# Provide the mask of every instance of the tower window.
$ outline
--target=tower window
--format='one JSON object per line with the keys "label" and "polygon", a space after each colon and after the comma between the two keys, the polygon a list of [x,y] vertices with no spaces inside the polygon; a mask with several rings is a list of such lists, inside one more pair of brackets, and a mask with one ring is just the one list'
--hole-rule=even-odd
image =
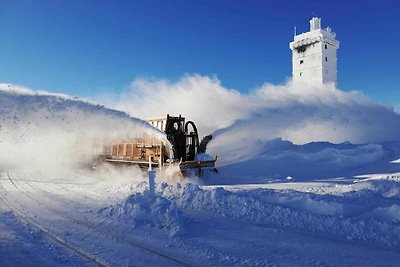
{"label": "tower window", "polygon": [[325,49],[327,49],[327,44],[325,44]]}
{"label": "tower window", "polygon": [[304,63],[304,60],[300,60],[300,65]]}
{"label": "tower window", "polygon": [[299,75],[301,77],[303,73],[301,71]]}
{"label": "tower window", "polygon": [[325,59],[326,63],[328,60],[328,58],[326,56]]}
{"label": "tower window", "polygon": [[326,68],[326,74],[328,74],[328,70]]}

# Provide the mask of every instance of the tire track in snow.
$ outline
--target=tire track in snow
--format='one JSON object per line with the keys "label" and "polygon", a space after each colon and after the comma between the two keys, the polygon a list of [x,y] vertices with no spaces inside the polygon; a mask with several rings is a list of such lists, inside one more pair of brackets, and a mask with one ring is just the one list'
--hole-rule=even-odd
{"label": "tire track in snow", "polygon": [[[180,266],[190,266],[189,264],[182,261],[173,257],[157,251],[153,249],[140,244],[136,241],[129,239],[125,239],[119,236],[104,229],[100,228],[96,225],[87,221],[84,221],[73,216],[65,212],[61,212],[60,210],[56,209],[43,201],[36,198],[31,194],[29,194],[24,190],[20,184],[22,182],[36,192],[40,193],[39,189],[28,183],[22,180],[12,179],[12,176],[8,173],[7,173],[10,181],[18,190],[41,206],[45,207],[49,210],[66,219],[74,223],[84,227],[91,231],[101,235],[105,237],[130,246],[140,250],[143,252],[153,254],[151,255],[156,256],[162,258],[179,265]],[[45,197],[51,201],[54,201],[47,196]]]}
{"label": "tire track in snow", "polygon": [[[107,264],[95,257],[82,250],[81,249],[69,244],[62,238],[48,230],[31,218],[24,212],[15,207],[9,200],[4,197],[4,193],[0,197],[0,201],[18,217],[22,221],[38,229],[45,236],[49,239],[58,244],[64,248],[92,263],[99,266],[108,266]],[[8,179],[15,188],[19,190],[17,186],[10,177],[9,172],[7,172]],[[1,187],[5,190],[2,184],[0,182]]]}

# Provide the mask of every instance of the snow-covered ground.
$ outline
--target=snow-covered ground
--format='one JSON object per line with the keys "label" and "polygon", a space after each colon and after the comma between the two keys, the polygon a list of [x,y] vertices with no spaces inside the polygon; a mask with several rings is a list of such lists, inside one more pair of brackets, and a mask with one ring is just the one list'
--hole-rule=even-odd
{"label": "snow-covered ground", "polygon": [[[396,266],[400,257],[400,177],[395,175],[379,175],[359,178],[352,180],[293,182],[218,187],[214,186],[200,186],[189,183],[172,185],[159,183],[156,196],[149,196],[145,182],[137,183],[137,178],[110,181],[93,173],[78,173],[57,179],[38,173],[12,170],[1,174],[1,262],[15,266],[27,265],[68,266],[83,265],[140,266],[211,265],[226,266],[237,265],[322,266],[331,265]],[[69,245],[57,242],[54,237]]]}
{"label": "snow-covered ground", "polygon": [[[363,144],[315,142],[300,145],[277,138],[252,142],[254,150],[246,150],[243,143],[230,143],[218,160],[219,174],[207,173],[201,178],[189,178],[180,183],[169,181],[167,172],[158,172],[156,193],[153,197],[148,190],[146,174],[134,168],[121,169],[103,165],[92,170],[87,163],[87,155],[93,146],[99,146],[115,138],[128,138],[138,134],[163,135],[142,121],[123,113],[67,97],[8,88],[0,90],[0,266],[167,266],[191,265],[196,266],[398,266],[400,259],[400,147],[399,141],[369,142]],[[220,131],[220,136],[233,134],[228,129]],[[242,147],[247,157],[236,154]],[[212,151],[219,151],[217,144]],[[394,122],[399,118],[392,114]]]}

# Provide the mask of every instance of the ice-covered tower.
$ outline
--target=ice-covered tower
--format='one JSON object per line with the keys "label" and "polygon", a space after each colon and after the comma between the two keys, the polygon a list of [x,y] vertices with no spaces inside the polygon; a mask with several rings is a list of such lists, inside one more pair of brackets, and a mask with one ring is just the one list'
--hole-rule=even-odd
{"label": "ice-covered tower", "polygon": [[294,36],[294,41],[290,43],[290,48],[292,51],[292,72],[294,81],[316,82],[321,83],[332,82],[337,83],[337,53],[336,51],[339,47],[339,41],[335,40],[336,34],[328,27],[324,29],[321,28],[321,19],[317,17],[313,17],[310,21],[310,30],[311,31]]}

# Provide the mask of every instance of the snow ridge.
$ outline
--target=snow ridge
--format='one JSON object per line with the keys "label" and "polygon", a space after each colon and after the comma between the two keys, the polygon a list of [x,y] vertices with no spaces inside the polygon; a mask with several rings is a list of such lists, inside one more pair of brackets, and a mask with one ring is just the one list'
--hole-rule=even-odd
{"label": "snow ridge", "polygon": [[[277,191],[268,189],[259,189],[230,191],[220,187],[205,190],[196,185],[191,184],[179,185],[174,186],[163,184],[157,187],[160,194],[177,203],[178,207],[203,212],[218,214],[224,217],[238,219],[253,223],[261,226],[282,228],[336,238],[361,241],[379,244],[383,246],[400,248],[400,228],[398,216],[394,215],[398,210],[398,201],[393,203],[393,198],[386,198],[384,194],[377,196],[375,192],[369,189],[347,193],[341,196],[326,195],[322,196],[290,190]],[[392,192],[400,190],[400,182],[394,182],[388,191]],[[368,198],[371,203],[381,198],[375,205],[366,206],[363,202]],[[365,182],[364,187],[370,186],[376,188],[373,184]],[[397,194],[394,198],[399,198]],[[362,209],[366,210],[356,212]]]}

